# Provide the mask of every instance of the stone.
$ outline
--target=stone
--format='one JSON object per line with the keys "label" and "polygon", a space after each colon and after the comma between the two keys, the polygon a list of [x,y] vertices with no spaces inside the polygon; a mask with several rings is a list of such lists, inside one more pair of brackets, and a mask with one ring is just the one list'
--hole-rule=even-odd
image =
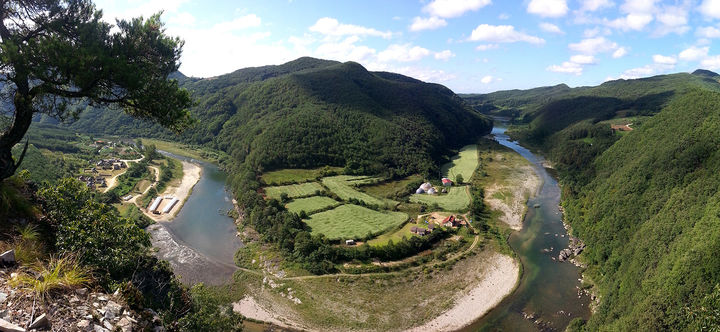
{"label": "stone", "polygon": [[132,326],[133,324],[125,317],[123,317],[117,324],[118,327],[124,332],[131,332],[132,330]]}
{"label": "stone", "polygon": [[75,291],[77,295],[84,296],[86,295],[88,290],[86,289],[88,288],[78,288],[80,289],[76,289]]}
{"label": "stone", "polygon": [[25,332],[25,329],[19,326],[9,322],[3,319],[0,319],[0,331],[5,332]]}
{"label": "stone", "polygon": [[90,323],[90,321],[84,319],[80,321],[76,324],[76,327],[83,330],[89,327]]}
{"label": "stone", "polygon": [[106,319],[103,323],[103,326],[109,330],[114,330],[114,327],[112,323],[107,320]]}
{"label": "stone", "polygon": [[29,329],[37,329],[49,326],[51,324],[50,323],[46,315],[47,314],[43,314],[39,316],[30,324]]}
{"label": "stone", "polygon": [[101,326],[96,324],[94,324],[94,328],[93,326],[94,332],[107,332],[108,330]]}
{"label": "stone", "polygon": [[0,254],[0,264],[9,265],[14,265],[16,262],[15,253],[13,249],[3,252],[5,253]]}
{"label": "stone", "polygon": [[7,300],[8,294],[1,292],[0,293],[0,304],[4,303]]}

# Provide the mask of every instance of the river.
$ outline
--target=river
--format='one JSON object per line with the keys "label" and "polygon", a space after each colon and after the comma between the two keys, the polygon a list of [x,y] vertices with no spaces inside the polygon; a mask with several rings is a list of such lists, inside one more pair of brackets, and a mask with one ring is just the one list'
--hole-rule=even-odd
{"label": "river", "polygon": [[168,222],[164,222],[148,227],[154,238],[153,245],[159,248],[158,256],[170,262],[176,272],[185,283],[203,282],[217,284],[228,281],[235,270],[234,261],[234,253],[244,244],[236,237],[237,229],[233,219],[227,216],[227,211],[233,208],[231,197],[225,186],[228,176],[215,165],[162,151],[160,152],[165,155],[173,158],[198,164],[202,169],[201,178],[193,188],[192,192],[176,217]]}
{"label": "river", "polygon": [[[523,275],[516,290],[480,320],[464,330],[474,331],[564,331],[571,320],[577,317],[587,319],[590,315],[588,296],[579,290],[581,276],[579,268],[568,262],[560,262],[556,260],[560,251],[567,247],[569,239],[562,222],[562,213],[559,208],[560,196],[560,188],[557,181],[543,166],[544,159],[534,154],[510,139],[505,133],[506,128],[497,122],[491,133],[499,143],[514,150],[532,163],[535,171],[543,182],[538,195],[528,201],[528,209],[522,230],[512,233],[509,239],[509,244],[520,259],[523,267]],[[535,315],[528,319],[527,315]]]}

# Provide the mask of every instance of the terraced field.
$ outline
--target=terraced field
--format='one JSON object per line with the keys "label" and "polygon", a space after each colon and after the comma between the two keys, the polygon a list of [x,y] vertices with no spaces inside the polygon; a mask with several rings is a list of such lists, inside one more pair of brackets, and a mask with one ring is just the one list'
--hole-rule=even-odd
{"label": "terraced field", "polygon": [[341,172],[343,168],[335,167],[321,167],[314,169],[285,169],[264,173],[261,178],[266,183],[270,185],[280,185],[290,183],[299,183],[314,180],[326,173],[331,172]]}
{"label": "terraced field", "polygon": [[330,239],[353,239],[362,238],[369,234],[378,234],[390,229],[397,227],[408,219],[408,215],[401,212],[389,212],[391,211],[380,212],[356,205],[350,204],[345,204],[334,209],[315,214],[304,220],[312,229],[312,233],[319,233],[323,234]]}
{"label": "terraced field", "polygon": [[441,173],[443,176],[455,181],[457,175],[462,175],[464,181],[469,181],[479,164],[478,155],[478,150],[477,145],[468,145],[462,148],[456,156],[452,157],[450,162],[445,164],[441,168]]}
{"label": "terraced field", "polygon": [[354,186],[354,184],[365,183],[374,183],[372,181],[376,181],[378,179],[364,176],[353,176],[342,175],[338,176],[328,177],[322,179],[322,183],[329,189],[339,197],[344,200],[355,199],[365,202],[366,204],[382,206],[393,206],[399,203],[389,199],[378,198],[359,191]]}
{"label": "terraced field", "polygon": [[269,198],[280,199],[281,194],[285,193],[291,198],[310,196],[314,195],[316,191],[324,191],[323,187],[317,182],[310,182],[306,183],[281,186],[265,187],[265,193]]}
{"label": "terraced field", "polygon": [[324,196],[311,196],[313,197],[302,198],[296,199],[286,205],[288,210],[294,213],[300,213],[302,210],[309,214],[314,212],[320,210],[340,204],[340,203],[331,198]]}
{"label": "terraced field", "polygon": [[434,195],[422,194],[413,194],[410,198],[410,202],[421,203],[431,205],[437,203],[442,210],[449,211],[462,211],[468,208],[471,198],[468,192],[468,188],[465,186],[455,186],[449,188],[448,194],[438,194]]}

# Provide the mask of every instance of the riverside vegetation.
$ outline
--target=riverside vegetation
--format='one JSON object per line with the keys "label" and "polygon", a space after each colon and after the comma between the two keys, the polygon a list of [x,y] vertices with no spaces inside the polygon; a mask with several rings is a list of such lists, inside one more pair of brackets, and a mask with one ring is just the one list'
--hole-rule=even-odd
{"label": "riverside vegetation", "polygon": [[[716,254],[720,245],[720,218],[716,210],[720,169],[717,132],[720,121],[720,75],[699,69],[692,74],[663,75],[644,79],[611,81],[597,87],[569,89],[565,86],[467,96],[467,100],[486,113],[512,116],[514,120],[513,135],[524,143],[546,152],[558,170],[563,187],[563,206],[574,235],[583,239],[588,246],[579,258],[587,267],[584,273],[586,282],[593,286],[599,298],[595,312],[587,322],[577,321],[570,324],[573,330],[664,330],[712,330],[720,327],[720,303],[718,299],[720,279],[720,261]],[[634,130],[621,134],[610,129],[610,123],[631,123]]]}

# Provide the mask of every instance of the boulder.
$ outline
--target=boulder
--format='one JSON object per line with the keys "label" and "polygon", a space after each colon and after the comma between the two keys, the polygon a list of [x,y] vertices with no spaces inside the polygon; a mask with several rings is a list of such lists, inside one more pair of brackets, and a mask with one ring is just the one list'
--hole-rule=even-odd
{"label": "boulder", "polygon": [[9,322],[3,319],[0,319],[0,331],[5,332],[25,332],[25,329],[19,326]]}
{"label": "boulder", "polygon": [[46,315],[47,314],[43,314],[39,316],[30,324],[29,329],[37,329],[49,326],[51,324],[50,323]]}
{"label": "boulder", "polygon": [[7,265],[14,265],[16,262],[15,253],[13,249],[3,252],[5,253],[0,254],[0,264]]}

